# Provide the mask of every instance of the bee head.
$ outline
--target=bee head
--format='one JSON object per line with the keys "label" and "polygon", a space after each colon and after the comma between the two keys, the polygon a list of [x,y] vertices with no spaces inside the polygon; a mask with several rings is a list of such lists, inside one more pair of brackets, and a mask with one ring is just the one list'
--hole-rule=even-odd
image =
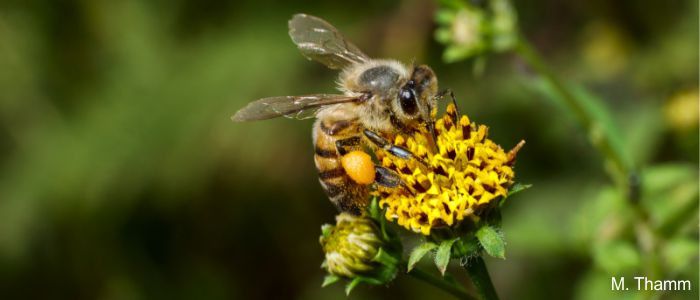
{"label": "bee head", "polygon": [[435,106],[435,96],[437,92],[437,80],[435,74],[428,66],[422,65],[418,66],[414,66],[409,79],[399,90],[394,107],[394,111],[404,124],[408,125],[413,124],[417,125],[432,122],[431,113]]}

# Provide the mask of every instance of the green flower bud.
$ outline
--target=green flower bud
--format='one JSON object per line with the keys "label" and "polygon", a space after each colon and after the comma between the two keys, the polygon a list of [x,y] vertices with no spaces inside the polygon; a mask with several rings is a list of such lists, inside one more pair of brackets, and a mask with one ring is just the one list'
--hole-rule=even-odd
{"label": "green flower bud", "polygon": [[501,52],[510,50],[515,46],[518,37],[517,18],[516,13],[509,0],[486,0],[483,5],[476,5],[469,1],[458,1],[454,3],[443,3],[443,7],[435,14],[435,20],[439,26],[435,32],[435,39],[446,46],[443,57],[446,62],[454,62],[475,57],[479,57],[490,52]]}
{"label": "green flower bud", "polygon": [[351,278],[361,274],[365,274],[371,272],[376,268],[380,266],[374,259],[383,244],[378,227],[372,219],[366,216],[356,216],[346,213],[341,213],[336,218],[336,225],[325,224],[322,228],[323,235],[319,239],[325,255],[325,261],[324,265],[327,271],[331,274],[343,277]]}

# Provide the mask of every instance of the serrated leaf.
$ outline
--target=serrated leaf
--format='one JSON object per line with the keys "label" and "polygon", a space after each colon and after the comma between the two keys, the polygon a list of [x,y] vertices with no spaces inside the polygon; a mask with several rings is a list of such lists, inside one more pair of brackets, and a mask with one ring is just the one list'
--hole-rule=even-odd
{"label": "serrated leaf", "polygon": [[325,287],[334,283],[340,280],[340,277],[335,275],[327,275],[326,277],[325,275],[322,285],[322,287]]}
{"label": "serrated leaf", "polygon": [[409,258],[407,269],[409,273],[419,261],[430,251],[438,247],[438,245],[434,243],[430,242],[426,242],[417,247],[413,249],[409,257]]}
{"label": "serrated leaf", "polygon": [[346,295],[349,295],[354,288],[362,282],[362,279],[358,277],[356,277],[346,285],[345,290]]}
{"label": "serrated leaf", "polygon": [[439,271],[444,275],[448,265],[451,258],[451,251],[452,245],[459,239],[457,238],[453,239],[447,240],[441,242],[436,253],[435,258],[435,263]]}
{"label": "serrated leaf", "polygon": [[487,225],[483,225],[476,233],[476,235],[481,245],[488,254],[494,257],[498,258],[505,259],[505,242],[503,236],[492,227]]}

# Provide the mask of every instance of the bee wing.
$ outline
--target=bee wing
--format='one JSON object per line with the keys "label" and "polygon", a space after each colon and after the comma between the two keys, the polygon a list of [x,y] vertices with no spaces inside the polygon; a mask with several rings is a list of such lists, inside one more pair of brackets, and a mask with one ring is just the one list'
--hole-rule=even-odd
{"label": "bee wing", "polygon": [[369,57],[353,44],[345,39],[341,33],[334,27],[323,19],[305,14],[295,14],[289,22],[289,35],[305,57],[322,63],[332,69],[339,69],[351,64],[368,61]]}
{"label": "bee wing", "polygon": [[319,109],[325,106],[335,104],[360,101],[361,97],[332,94],[312,94],[314,95],[292,96],[283,96],[264,98],[252,102],[234,114],[231,119],[235,122],[262,120],[283,116],[290,118],[303,119],[314,117]]}

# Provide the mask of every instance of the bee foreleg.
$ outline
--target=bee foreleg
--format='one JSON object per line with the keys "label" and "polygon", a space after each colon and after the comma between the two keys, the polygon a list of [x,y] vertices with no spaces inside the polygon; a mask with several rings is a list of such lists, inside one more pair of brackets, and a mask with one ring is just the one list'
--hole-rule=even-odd
{"label": "bee foreleg", "polygon": [[398,174],[386,168],[379,166],[375,166],[375,183],[386,187],[393,188],[401,184],[401,180]]}
{"label": "bee foreleg", "polygon": [[378,134],[372,131],[365,129],[363,132],[366,137],[373,143],[379,147],[390,153],[395,156],[405,159],[410,159],[414,157],[413,153],[406,149],[395,145]]}
{"label": "bee foreleg", "polygon": [[337,140],[335,143],[336,147],[337,150],[340,155],[343,156],[349,152],[348,147],[351,147],[360,145],[361,139],[359,136],[355,136],[349,138]]}

